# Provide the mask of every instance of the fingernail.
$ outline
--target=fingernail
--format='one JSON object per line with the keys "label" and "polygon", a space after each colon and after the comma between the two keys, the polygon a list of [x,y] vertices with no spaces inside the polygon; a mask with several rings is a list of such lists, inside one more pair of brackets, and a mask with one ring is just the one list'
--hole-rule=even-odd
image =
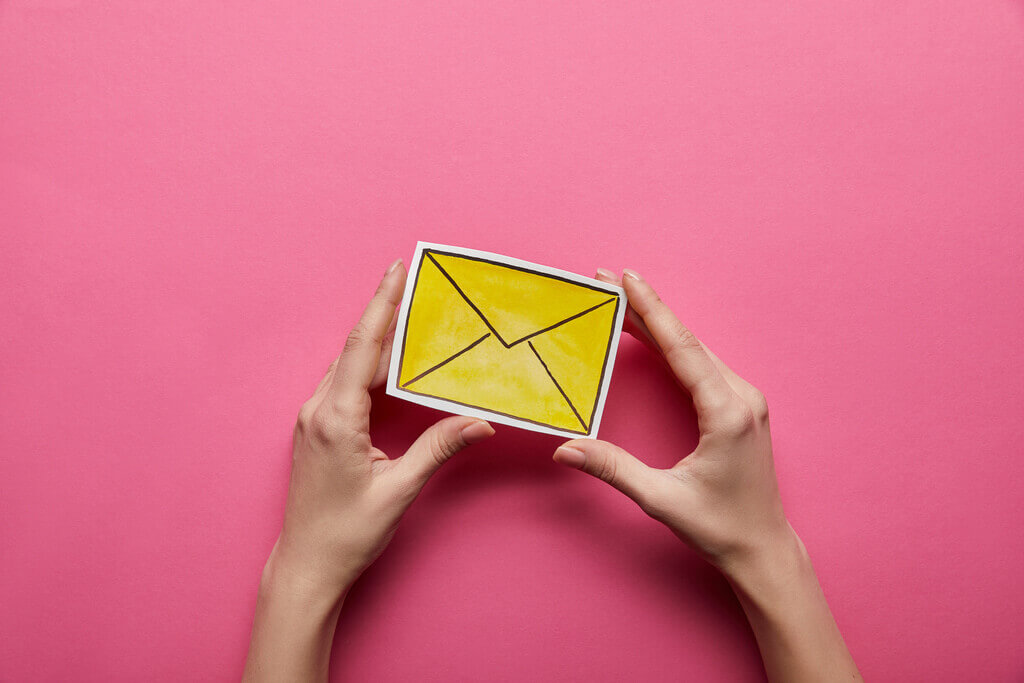
{"label": "fingernail", "polygon": [[555,461],[567,466],[573,467],[578,469],[584,466],[586,459],[584,452],[574,447],[563,445],[556,450],[553,457]]}
{"label": "fingernail", "polygon": [[390,265],[387,269],[385,275],[390,274],[403,264],[402,260],[403,259],[399,258]]}
{"label": "fingernail", "polygon": [[628,278],[638,281],[642,279],[639,274],[635,271],[627,268],[623,270],[623,277]]}
{"label": "fingernail", "polygon": [[466,444],[471,444],[482,440],[492,436],[495,432],[492,426],[485,421],[476,421],[465,427],[461,430],[460,435]]}
{"label": "fingernail", "polygon": [[601,268],[597,268],[597,274],[599,278],[610,279],[614,280],[617,279],[614,272],[607,269]]}

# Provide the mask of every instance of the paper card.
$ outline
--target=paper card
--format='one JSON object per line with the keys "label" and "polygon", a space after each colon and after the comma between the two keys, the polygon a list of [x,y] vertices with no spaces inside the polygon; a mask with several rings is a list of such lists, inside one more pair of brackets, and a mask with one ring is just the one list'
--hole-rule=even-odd
{"label": "paper card", "polygon": [[470,249],[420,242],[417,246],[398,316],[387,386],[387,394],[444,411],[568,438],[597,437],[627,302],[624,289],[591,278],[505,256]]}

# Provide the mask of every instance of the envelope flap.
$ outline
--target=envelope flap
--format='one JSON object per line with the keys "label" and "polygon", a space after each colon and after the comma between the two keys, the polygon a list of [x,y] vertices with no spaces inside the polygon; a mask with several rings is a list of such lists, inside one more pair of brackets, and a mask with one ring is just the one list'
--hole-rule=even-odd
{"label": "envelope flap", "polygon": [[490,333],[485,324],[471,307],[458,293],[435,265],[428,261],[419,268],[406,317],[403,350],[398,367],[398,384],[404,386]]}
{"label": "envelope flap", "polygon": [[473,257],[430,250],[427,255],[473,305],[504,344],[509,346],[613,300],[617,294],[599,288],[566,280],[558,277]]}

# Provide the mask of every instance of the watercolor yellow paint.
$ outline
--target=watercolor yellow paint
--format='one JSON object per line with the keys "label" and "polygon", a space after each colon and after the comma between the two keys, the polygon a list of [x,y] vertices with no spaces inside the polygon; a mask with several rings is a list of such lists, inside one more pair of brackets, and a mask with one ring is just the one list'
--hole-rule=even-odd
{"label": "watercolor yellow paint", "polygon": [[397,383],[402,390],[496,413],[533,423],[580,434],[588,434],[597,405],[620,300],[613,292],[524,268],[437,250],[424,250],[409,303]]}

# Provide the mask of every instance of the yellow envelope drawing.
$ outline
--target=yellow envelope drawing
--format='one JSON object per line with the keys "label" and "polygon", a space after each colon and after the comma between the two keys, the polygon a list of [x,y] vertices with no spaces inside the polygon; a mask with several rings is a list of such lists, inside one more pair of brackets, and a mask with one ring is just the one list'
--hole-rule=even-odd
{"label": "yellow envelope drawing", "polygon": [[494,254],[453,247],[419,243],[399,315],[387,393],[441,409],[549,433],[571,436],[595,436],[599,422],[626,304],[623,290],[596,280]]}

